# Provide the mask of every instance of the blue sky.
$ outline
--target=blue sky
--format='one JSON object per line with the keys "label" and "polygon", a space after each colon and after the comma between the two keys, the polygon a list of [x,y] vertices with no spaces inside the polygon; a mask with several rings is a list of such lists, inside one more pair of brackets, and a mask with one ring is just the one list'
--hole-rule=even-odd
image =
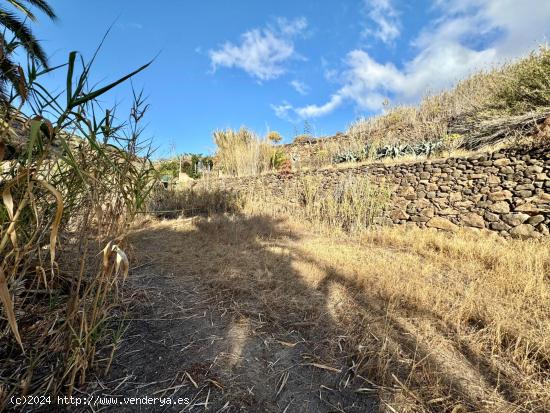
{"label": "blue sky", "polygon": [[[246,125],[263,135],[267,130],[279,130],[288,143],[307,119],[319,137],[342,131],[356,118],[380,113],[385,99],[393,104],[417,102],[428,90],[435,91],[448,87],[472,71],[521,56],[548,40],[550,33],[550,0],[414,0],[292,0],[267,1],[245,0],[176,1],[154,2],[137,0],[51,1],[60,19],[49,23],[44,17],[32,27],[50,56],[51,64],[63,63],[72,49],[90,57],[108,27],[114,25],[95,64],[93,80],[107,82],[131,71],[156,56],[154,64],[134,79],[134,84],[149,96],[148,132],[158,147],[157,156],[167,156],[171,151],[208,153],[214,150],[211,134],[214,129]],[[123,108],[130,103],[128,85],[103,97],[106,105],[116,102]],[[62,76],[52,76],[46,80],[48,85],[61,91],[64,85]]]}

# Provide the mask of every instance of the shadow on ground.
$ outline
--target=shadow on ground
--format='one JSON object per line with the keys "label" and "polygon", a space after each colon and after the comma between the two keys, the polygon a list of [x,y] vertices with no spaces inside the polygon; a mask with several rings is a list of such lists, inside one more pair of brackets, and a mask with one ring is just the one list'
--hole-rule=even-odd
{"label": "shadow on ground", "polygon": [[[96,395],[187,398],[190,403],[176,406],[140,406],[141,411],[190,411],[313,412],[362,412],[389,411],[404,400],[416,411],[451,411],[454,400],[461,400],[471,408],[478,406],[480,396],[463,382],[458,370],[455,376],[433,350],[422,345],[412,326],[387,308],[400,297],[384,297],[370,292],[367,286],[342,273],[328,263],[321,263],[296,247],[304,235],[292,230],[284,222],[265,216],[220,215],[215,217],[167,221],[135,231],[131,238],[137,263],[126,289],[138,303],[127,316],[127,333],[117,353],[110,376],[97,382],[91,392]],[[438,389],[421,389],[422,369],[447,371],[438,381],[445,397],[429,401],[421,395],[437,395]],[[410,319],[430,316],[430,309],[411,307],[405,309]],[[105,411],[136,411],[136,407],[105,407]],[[416,368],[417,376],[410,374]]]}

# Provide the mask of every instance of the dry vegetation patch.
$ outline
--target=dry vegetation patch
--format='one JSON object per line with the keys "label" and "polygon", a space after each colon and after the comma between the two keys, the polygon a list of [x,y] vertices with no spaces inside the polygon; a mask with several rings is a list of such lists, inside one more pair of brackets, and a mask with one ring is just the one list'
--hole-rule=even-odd
{"label": "dry vegetation patch", "polygon": [[[216,216],[155,223],[133,235],[137,243],[143,233],[149,244],[153,236],[168,247],[152,253],[159,265],[177,273],[181,267],[222,301],[220,305],[239,317],[239,331],[264,335],[292,346],[299,344],[301,369],[304,365],[326,372],[327,385],[340,395],[335,405],[347,412],[346,406],[358,406],[374,397],[381,411],[477,411],[542,412],[550,409],[549,360],[550,246],[548,242],[506,241],[496,237],[463,233],[451,235],[419,230],[385,229],[354,236],[330,229],[317,233],[290,219],[254,214]],[[284,393],[288,396],[299,389],[295,367],[290,366]],[[238,333],[237,347],[246,349],[248,340]],[[277,383],[263,383],[276,391]],[[240,365],[234,359],[226,365]]]}

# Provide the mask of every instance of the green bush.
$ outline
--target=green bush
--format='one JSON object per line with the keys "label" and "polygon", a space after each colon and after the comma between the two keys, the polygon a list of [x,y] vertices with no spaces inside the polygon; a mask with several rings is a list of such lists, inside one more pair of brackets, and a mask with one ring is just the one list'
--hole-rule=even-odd
{"label": "green bush", "polygon": [[287,156],[285,152],[282,150],[278,149],[273,152],[271,159],[271,168],[276,170],[278,171],[283,163],[287,160]]}
{"label": "green bush", "polygon": [[550,106],[550,47],[541,47],[538,51],[534,51],[527,57],[515,63],[508,65],[504,69],[497,73],[499,87],[497,87],[492,99],[495,106],[509,112],[523,112],[533,110],[540,107],[546,107]]}

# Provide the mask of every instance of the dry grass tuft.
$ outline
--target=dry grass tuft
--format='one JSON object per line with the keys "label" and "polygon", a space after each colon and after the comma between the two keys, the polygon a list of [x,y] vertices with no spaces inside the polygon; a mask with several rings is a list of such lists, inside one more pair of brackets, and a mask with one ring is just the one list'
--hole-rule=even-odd
{"label": "dry grass tuft", "polygon": [[147,212],[158,217],[173,218],[179,216],[192,216],[204,214],[209,215],[224,212],[237,212],[241,210],[243,206],[242,199],[239,195],[233,192],[229,192],[213,185],[203,186],[173,190],[167,190],[163,188],[159,188],[152,193],[148,201]]}
{"label": "dry grass tuft", "polygon": [[213,133],[214,141],[217,147],[215,158],[215,167],[225,174],[232,176],[241,176],[256,175],[271,169],[271,162],[274,150],[273,147],[268,139],[260,139],[255,133],[244,127],[239,130],[235,131],[231,129],[223,130],[218,130]]}

